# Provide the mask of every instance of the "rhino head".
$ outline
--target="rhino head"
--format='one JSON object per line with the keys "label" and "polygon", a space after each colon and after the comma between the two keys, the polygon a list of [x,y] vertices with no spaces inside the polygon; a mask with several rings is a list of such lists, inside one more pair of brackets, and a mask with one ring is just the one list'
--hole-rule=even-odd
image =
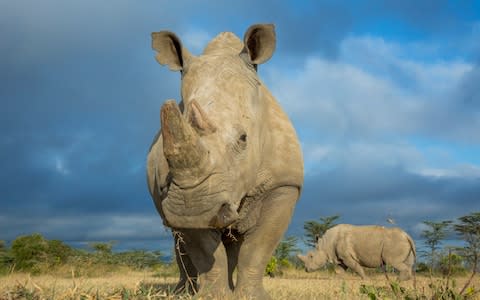
{"label": "rhino head", "polygon": [[168,226],[179,228],[224,228],[237,220],[240,202],[254,186],[262,161],[263,145],[268,142],[265,134],[268,129],[264,120],[266,105],[262,98],[265,91],[257,75],[257,65],[266,62],[272,55],[275,48],[275,34],[273,25],[252,25],[245,34],[243,42],[231,33],[222,33],[209,43],[202,55],[194,56],[183,47],[181,41],[174,33],[166,31],[152,33],[152,48],[157,51],[156,58],[159,63],[167,66],[174,71],[180,71],[182,76],[181,91],[182,100],[178,106],[175,100],[166,100],[161,109],[161,135],[160,140],[163,144],[163,154],[168,166],[169,176],[171,181],[166,198],[162,201],[160,209]]}
{"label": "rhino head", "polygon": [[322,250],[317,248],[315,251],[309,251],[306,255],[302,255],[298,254],[297,256],[304,264],[306,272],[312,272],[321,268],[327,263],[327,257],[326,253]]}

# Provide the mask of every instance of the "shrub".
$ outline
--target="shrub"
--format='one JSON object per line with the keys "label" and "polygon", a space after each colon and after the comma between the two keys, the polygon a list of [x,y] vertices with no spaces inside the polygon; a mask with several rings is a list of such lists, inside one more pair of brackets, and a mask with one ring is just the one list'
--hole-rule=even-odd
{"label": "shrub", "polygon": [[462,275],[466,274],[467,270],[464,267],[464,258],[461,256],[455,253],[447,253],[447,254],[440,256],[439,265],[440,272],[444,275]]}
{"label": "shrub", "polygon": [[47,253],[48,247],[48,242],[39,234],[34,234],[30,235],[17,237],[12,243],[11,252],[17,269],[24,271],[29,271],[33,270],[35,266],[41,263],[45,263],[48,257]]}
{"label": "shrub", "polygon": [[10,252],[11,261],[15,264],[15,268],[22,271],[28,271],[34,273],[40,273],[53,266],[60,265],[66,263],[72,252],[72,248],[68,246],[61,241],[57,240],[46,240],[41,234],[36,233],[31,235],[20,236],[13,241]]}

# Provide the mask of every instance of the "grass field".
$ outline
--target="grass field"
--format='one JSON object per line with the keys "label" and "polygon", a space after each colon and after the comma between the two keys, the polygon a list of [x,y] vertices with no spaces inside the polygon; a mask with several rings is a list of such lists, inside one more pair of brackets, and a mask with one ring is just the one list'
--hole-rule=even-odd
{"label": "grass field", "polygon": [[[162,272],[139,272],[123,270],[98,277],[79,277],[63,275],[45,275],[31,276],[27,274],[15,273],[0,277],[0,299],[165,299],[192,299],[189,295],[173,296],[171,292],[176,282],[176,278],[171,276],[163,276]],[[394,282],[393,286],[398,288],[395,295],[390,282],[381,274],[372,275],[368,280],[362,280],[353,274],[347,273],[339,275],[333,275],[326,272],[305,273],[298,270],[288,270],[283,276],[275,278],[264,277],[265,287],[273,299],[434,299],[434,294],[441,295],[443,290],[444,299],[454,299],[446,288],[446,280],[440,277],[434,278],[417,274],[417,290],[413,289],[413,280],[403,282],[398,285]],[[450,291],[458,292],[466,281],[468,277],[456,277],[450,279],[448,285],[451,289]],[[478,292],[480,288],[480,277],[477,275],[472,282],[473,287],[467,291],[471,296],[466,299],[480,299]],[[416,298],[406,298],[407,295]]]}

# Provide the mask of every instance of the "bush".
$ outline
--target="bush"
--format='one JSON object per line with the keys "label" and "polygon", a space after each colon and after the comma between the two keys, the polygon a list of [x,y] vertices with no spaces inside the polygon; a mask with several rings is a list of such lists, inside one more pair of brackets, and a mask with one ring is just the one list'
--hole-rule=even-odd
{"label": "bush", "polygon": [[416,270],[414,270],[418,273],[429,273],[430,271],[430,266],[427,264],[423,262],[420,262],[416,264]]}
{"label": "bush", "polygon": [[48,263],[51,265],[58,265],[66,263],[73,252],[73,249],[69,246],[58,240],[51,240],[47,242],[48,244],[47,253],[48,259]]}
{"label": "bush", "polygon": [[36,265],[47,262],[47,256],[48,245],[47,241],[39,234],[31,234],[33,235],[21,236],[19,237],[12,242],[11,251],[14,261],[16,268],[23,271],[32,271]]}
{"label": "bush", "polygon": [[133,250],[131,251],[121,252],[114,255],[114,260],[117,264],[121,264],[135,269],[143,269],[152,268],[161,264],[161,253],[162,252],[158,251]]}
{"label": "bush", "polygon": [[9,257],[15,266],[16,269],[23,271],[28,271],[34,273],[40,273],[53,266],[60,265],[66,263],[72,252],[72,248],[60,241],[56,240],[47,240],[41,235],[36,233],[32,235],[20,236],[13,241],[12,244]]}
{"label": "bush", "polygon": [[6,274],[11,268],[13,264],[13,258],[6,247],[5,242],[1,240],[0,241],[0,275]]}
{"label": "bush", "polygon": [[444,275],[464,275],[468,272],[467,271],[464,267],[464,258],[461,256],[455,253],[448,253],[446,254],[441,256],[439,262],[439,266],[440,272]]}

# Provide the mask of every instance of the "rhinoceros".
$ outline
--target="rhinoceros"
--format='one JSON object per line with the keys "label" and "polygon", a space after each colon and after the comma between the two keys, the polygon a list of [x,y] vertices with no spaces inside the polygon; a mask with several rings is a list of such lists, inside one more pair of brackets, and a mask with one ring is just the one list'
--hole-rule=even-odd
{"label": "rhinoceros", "polygon": [[[160,113],[161,128],[154,140],[147,157],[147,178],[149,190],[165,226],[170,227],[175,236],[177,260],[182,273],[179,284],[187,283],[187,277],[198,276],[198,293],[210,297],[229,296],[262,299],[270,298],[264,289],[262,280],[266,264],[288,226],[303,185],[303,160],[298,138],[289,118],[258,76],[257,67],[271,58],[277,41],[273,24],[257,24],[248,28],[242,41],[231,32],[223,32],[210,41],[201,55],[195,56],[182,46],[180,39],[170,31],[152,32],[152,48],[157,52],[156,59],[159,63],[181,73],[181,103],[169,99],[162,105]],[[237,274],[235,286],[232,274],[236,268]],[[194,281],[191,288],[197,287]]]}
{"label": "rhinoceros", "polygon": [[414,242],[408,234],[399,228],[387,228],[380,226],[357,226],[346,224],[339,224],[329,229],[325,233],[317,242],[315,250],[308,252],[306,256],[302,255],[298,255],[299,259],[304,263],[306,272],[311,272],[320,268],[328,262],[342,267],[343,269],[350,268],[363,278],[366,277],[362,267],[373,268],[383,266],[387,264],[399,271],[399,280],[405,280],[410,279],[412,275],[412,267],[416,258],[416,251]]}

